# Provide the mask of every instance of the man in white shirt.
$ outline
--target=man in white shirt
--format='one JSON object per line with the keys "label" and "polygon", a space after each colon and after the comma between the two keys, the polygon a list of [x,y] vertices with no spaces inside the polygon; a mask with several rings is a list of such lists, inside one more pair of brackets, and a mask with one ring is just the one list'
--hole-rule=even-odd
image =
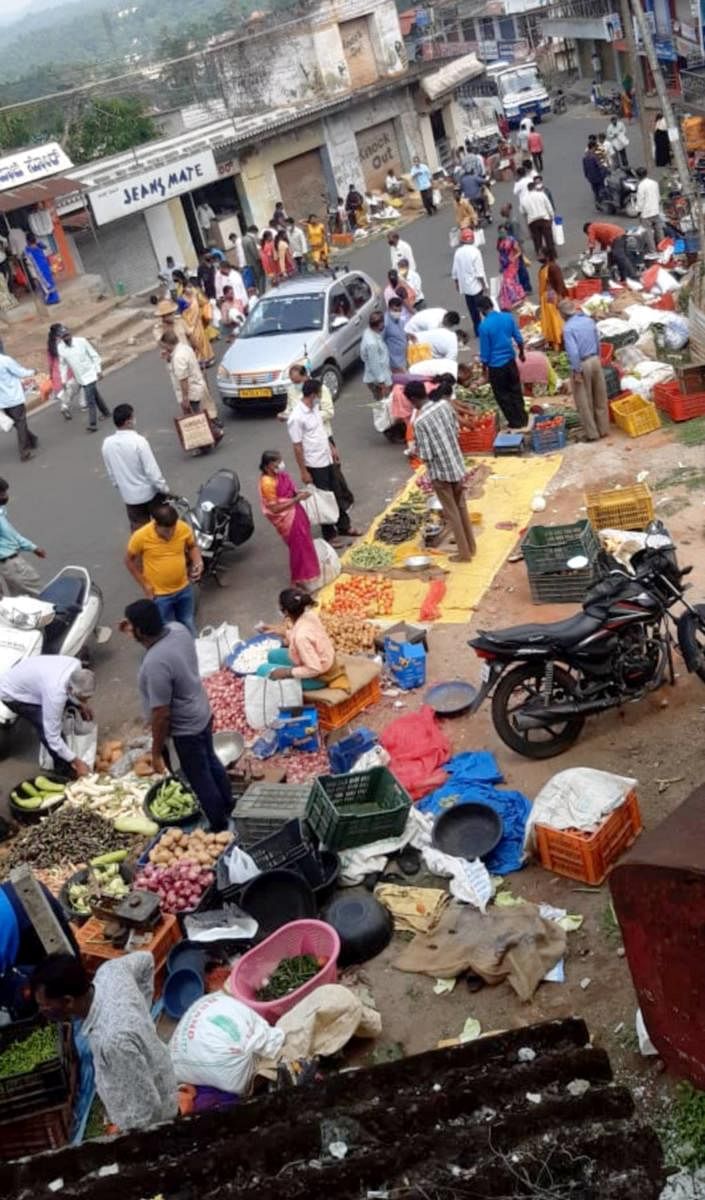
{"label": "man in white shirt", "polygon": [[394,171],[390,169],[385,179],[385,193],[394,197],[401,196],[403,193],[403,184],[396,176]]}
{"label": "man in white shirt", "polygon": [[[440,328],[443,324],[447,313],[447,309],[434,307],[435,308],[426,308],[421,311],[416,313],[408,321],[404,329],[408,335],[417,335],[429,330]],[[457,321],[451,324],[458,324],[460,319],[456,312]]]}
{"label": "man in white shirt", "polygon": [[527,115],[521,119],[518,131],[518,140],[520,148],[526,153],[528,149],[528,141],[529,133],[533,131],[534,127],[533,117]]}
{"label": "man in white shirt", "polygon": [[207,243],[210,235],[210,226],[212,221],[215,220],[215,212],[208,202],[204,200],[196,207],[196,213],[199,225],[203,236]]}
{"label": "man in white shirt", "polygon": [[159,344],[161,357],[166,362],[175,396],[184,414],[189,415],[203,411],[217,424],[214,430],[216,441],[220,440],[218,410],[210,394],[207,383],[194,350],[190,345],[180,342],[176,332],[169,330],[162,335]]}
{"label": "man in white shirt", "polygon": [[286,229],[290,251],[296,265],[299,274],[304,273],[306,258],[309,250],[307,236],[301,227],[297,225],[293,217],[288,217],[286,223]]}
{"label": "man in white shirt", "polygon": [[28,215],[28,224],[31,231],[38,239],[43,240],[51,251],[56,250],[56,245],[53,233],[53,219],[47,202],[43,201]]}
{"label": "man in white shirt", "polygon": [[416,264],[412,248],[409,243],[399,238],[398,232],[393,231],[388,234],[387,240],[390,247],[390,258],[392,268],[398,269],[400,260],[405,258],[410,269],[416,271]]}
{"label": "man in white shirt", "polygon": [[554,212],[552,204],[543,190],[543,183],[540,176],[536,176],[534,180],[529,183],[520,201],[520,208],[526,220],[537,256],[545,254],[553,260],[557,257],[553,234],[553,222]]}
{"label": "man in white shirt", "polygon": [[62,326],[57,332],[58,338],[57,346],[62,383],[66,386],[71,371],[77,383],[83,388],[85,401],[88,412],[88,421],[87,432],[92,433],[97,431],[97,408],[100,412],[102,420],[109,416],[109,410],[97,388],[97,382],[102,372],[102,364],[100,356],[87,339],[79,336],[74,337],[66,327]]}
{"label": "man in white shirt", "polygon": [[[435,310],[443,313],[442,321],[420,328],[416,323],[416,317],[406,324],[405,331],[411,340],[432,346],[433,358],[451,359],[457,362],[459,346],[459,334],[465,341],[465,335],[459,330],[460,320],[459,314],[454,311]],[[418,315],[424,317],[424,313]]]}
{"label": "man in white shirt", "polygon": [[228,238],[230,248],[226,252],[226,257],[229,262],[238,269],[242,270],[246,263],[242,241],[242,237],[236,233],[231,233]]}
{"label": "man in white shirt", "polygon": [[659,185],[657,181],[648,177],[646,169],[641,167],[635,172],[639,181],[636,195],[637,207],[645,232],[648,251],[652,254],[656,252],[657,246],[664,236],[663,222],[661,212],[661,201]]}
{"label": "man in white shirt", "polygon": [[112,416],[117,431],[105,439],[102,446],[102,456],[109,479],[119,492],[125,505],[132,533],[150,521],[152,504],[157,500],[162,500],[168,492],[168,487],[147,439],[136,432],[133,406],[124,403],[116,406]]}
{"label": "man in white shirt", "polygon": [[227,286],[232,287],[234,300],[239,301],[243,307],[243,311],[247,312],[249,301],[249,297],[240,272],[225,260],[220,265],[215,275],[215,283],[216,301],[220,302]]}
{"label": "man in white shirt", "polygon": [[357,532],[352,530],[348,514],[341,503],[341,492],[335,469],[340,460],[337,449],[326,431],[318,400],[320,384],[317,380],[307,379],[303,383],[301,397],[295,404],[287,421],[287,427],[302,482],[333,493],[338,501],[339,511],[337,525],[327,524],[321,526],[322,536],[335,547],[341,544],[337,535],[344,537],[357,536]]}
{"label": "man in white shirt", "polygon": [[0,679],[0,700],[18,716],[27,720],[35,727],[42,743],[51,755],[56,769],[64,774],[87,775],[91,769],[86,763],[76,757],[62,736],[63,717],[67,705],[78,708],[84,718],[91,721],[93,713],[85,706],[94,693],[95,683],[93,672],[84,669],[78,658],[64,655],[39,655],[22,661],[9,669]]}
{"label": "man in white shirt", "polygon": [[480,296],[487,288],[487,277],[481,252],[474,244],[474,235],[471,229],[463,229],[460,234],[460,244],[454,254],[451,274],[458,292],[465,296],[466,302],[476,336],[478,336],[480,321],[480,314],[477,302]]}

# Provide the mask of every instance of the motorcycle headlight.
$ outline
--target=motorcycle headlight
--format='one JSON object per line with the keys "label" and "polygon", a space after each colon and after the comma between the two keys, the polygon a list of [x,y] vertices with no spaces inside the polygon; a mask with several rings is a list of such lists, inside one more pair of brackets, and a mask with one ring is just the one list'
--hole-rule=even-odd
{"label": "motorcycle headlight", "polygon": [[198,531],[195,535],[196,542],[200,549],[207,550],[211,548],[214,540],[214,535],[201,532],[203,531]]}

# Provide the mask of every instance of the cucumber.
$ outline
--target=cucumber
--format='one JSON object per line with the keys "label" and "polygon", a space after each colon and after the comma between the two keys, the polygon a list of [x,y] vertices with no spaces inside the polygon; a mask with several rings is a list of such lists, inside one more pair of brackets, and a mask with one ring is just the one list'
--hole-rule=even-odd
{"label": "cucumber", "polygon": [[20,790],[24,796],[33,798],[40,797],[41,799],[41,794],[36,788],[32,782],[27,780],[20,785]]}
{"label": "cucumber", "polygon": [[18,807],[27,810],[35,810],[41,808],[44,802],[43,797],[23,797],[13,794],[13,798]]}
{"label": "cucumber", "polygon": [[118,864],[122,862],[127,858],[128,852],[126,849],[122,849],[100,855],[90,860],[90,866],[95,867],[99,867],[111,864]]}
{"label": "cucumber", "polygon": [[43,776],[39,776],[34,781],[34,786],[41,791],[47,793],[63,793],[65,790],[65,784],[52,781]]}

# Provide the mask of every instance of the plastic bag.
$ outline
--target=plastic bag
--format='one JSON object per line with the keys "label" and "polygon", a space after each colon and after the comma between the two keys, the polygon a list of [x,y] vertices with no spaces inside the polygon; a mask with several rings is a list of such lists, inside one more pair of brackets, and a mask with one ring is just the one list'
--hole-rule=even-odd
{"label": "plastic bag", "polygon": [[237,626],[224,622],[217,627],[204,626],[195,642],[200,676],[203,678],[215,673],[223,666],[229,654],[233,651],[240,641],[239,630]]}
{"label": "plastic bag", "polygon": [[296,707],[302,705],[302,683],[296,679],[285,679],[273,680],[267,677],[255,675],[246,675],[245,680],[244,698],[246,720],[253,729],[264,729],[272,725],[278,716],[280,707]]}
{"label": "plastic bag", "polygon": [[316,524],[320,525],[335,524],[339,518],[339,509],[337,501],[333,492],[323,490],[307,485],[309,496],[301,504],[312,525]]}
{"label": "plastic bag", "polygon": [[373,424],[376,432],[383,433],[392,426],[393,422],[392,411],[392,399],[390,394],[372,405],[373,419]]}
{"label": "plastic bag", "polygon": [[667,323],[665,330],[665,342],[668,349],[677,351],[683,348],[688,342],[690,335],[689,321],[684,317],[676,316]]}
{"label": "plastic bag", "polygon": [[0,431],[7,433],[11,432],[14,428],[14,423],[11,418],[4,409],[0,409]]}
{"label": "plastic bag", "polygon": [[309,584],[309,590],[313,592],[335,581],[341,573],[341,565],[339,557],[333,548],[323,539],[314,539],[313,543],[318,557],[320,571],[320,575]]}
{"label": "plastic bag", "polygon": [[432,203],[437,207],[441,206],[442,200],[440,190],[435,187],[432,191]]}
{"label": "plastic bag", "polygon": [[358,757],[348,773],[356,773],[365,772],[377,767],[389,766],[390,758],[389,752],[379,745],[376,745]]}
{"label": "plastic bag", "polygon": [[269,1026],[265,1020],[251,1009],[223,992],[216,992],[201,998],[185,1013],[172,1036],[169,1047],[177,1082],[199,1086],[210,1086],[232,1094],[245,1095],[255,1074],[257,1057],[278,1057],[284,1041],[284,1032]]}
{"label": "plastic bag", "polygon": [[565,232],[562,217],[556,215],[554,218],[552,227],[554,240],[556,246],[563,246],[565,243]]}
{"label": "plastic bag", "polygon": [[253,859],[243,850],[238,846],[234,846],[223,856],[223,864],[227,872],[230,885],[244,883],[258,875],[260,871]]}
{"label": "plastic bag", "polygon": [[485,247],[486,242],[486,238],[484,230],[480,226],[474,232],[474,245],[479,248]]}
{"label": "plastic bag", "polygon": [[[79,759],[92,769],[96,759],[98,739],[97,724],[93,721],[86,721],[77,710],[69,710],[65,713],[62,723],[62,736],[74,757]],[[53,758],[47,749],[40,742],[38,762],[41,770],[51,770],[53,766]]]}

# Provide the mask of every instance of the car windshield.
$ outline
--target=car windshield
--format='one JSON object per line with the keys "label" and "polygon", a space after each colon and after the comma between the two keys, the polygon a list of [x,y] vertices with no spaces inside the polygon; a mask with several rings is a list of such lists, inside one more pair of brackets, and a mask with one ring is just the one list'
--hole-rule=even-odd
{"label": "car windshield", "polygon": [[322,330],[324,313],[324,297],[319,293],[308,294],[280,295],[266,296],[258,301],[242,328],[238,339]]}
{"label": "car windshield", "polygon": [[530,90],[541,86],[541,80],[536,67],[525,67],[500,76],[498,82],[503,95],[517,92]]}

